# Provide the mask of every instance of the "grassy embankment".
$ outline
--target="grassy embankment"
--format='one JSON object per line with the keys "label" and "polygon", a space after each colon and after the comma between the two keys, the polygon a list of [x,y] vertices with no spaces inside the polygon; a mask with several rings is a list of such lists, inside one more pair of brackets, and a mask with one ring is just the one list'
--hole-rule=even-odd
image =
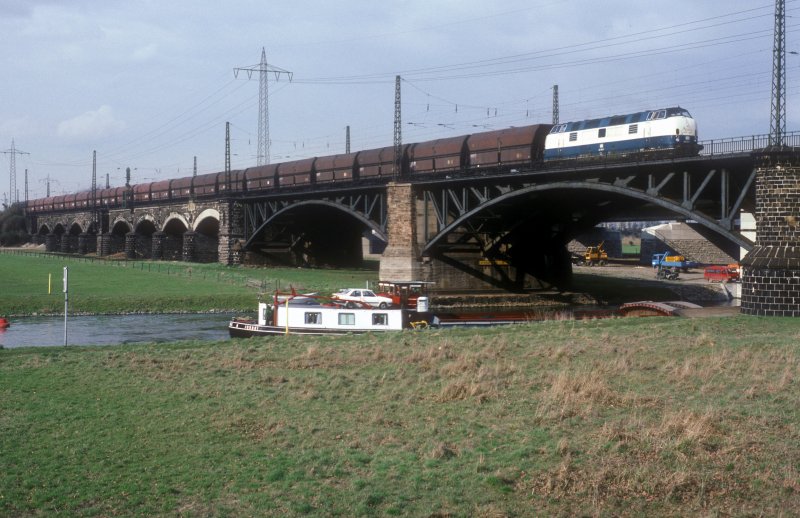
{"label": "grassy embankment", "polygon": [[[277,286],[286,289],[291,285],[304,290],[332,291],[347,286],[364,286],[365,282],[376,278],[376,271],[328,271],[287,268],[234,268],[216,264],[192,264],[168,262],[92,260],[44,255],[17,255],[0,252],[0,316],[63,313],[64,301],[62,290],[63,266],[69,267],[69,297],[70,311],[75,313],[190,312],[217,310],[253,311],[259,291],[271,292]],[[48,295],[48,275],[50,280],[50,292]]]}
{"label": "grassy embankment", "polygon": [[623,319],[592,321],[554,321],[507,328],[424,332],[316,339],[298,338],[86,348],[14,349],[0,352],[0,516],[104,516],[115,515],[252,516],[256,515],[425,516],[797,516],[800,512],[800,360],[797,346],[800,324],[796,319],[736,317],[721,319]]}
{"label": "grassy embankment", "polygon": [[[49,254],[15,254],[0,252],[0,316],[16,316],[36,314],[62,314],[64,299],[62,291],[63,266],[70,267],[70,311],[74,313],[109,314],[136,312],[197,312],[218,310],[253,311],[258,293],[270,293],[277,287],[288,289],[290,285],[301,291],[333,292],[344,287],[364,286],[368,282],[375,284],[377,277],[377,270],[333,270],[286,268],[249,268],[207,264],[148,261],[119,261],[57,256]],[[663,282],[638,282],[595,275],[586,272],[574,274],[575,291],[589,294],[601,303],[617,304],[634,300],[671,300],[677,297]],[[48,294],[48,275],[51,283]]]}

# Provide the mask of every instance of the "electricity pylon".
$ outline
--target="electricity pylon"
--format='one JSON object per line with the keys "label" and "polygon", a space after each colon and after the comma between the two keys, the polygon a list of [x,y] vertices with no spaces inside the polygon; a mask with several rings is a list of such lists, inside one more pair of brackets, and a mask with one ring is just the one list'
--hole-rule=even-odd
{"label": "electricity pylon", "polygon": [[30,153],[19,150],[15,148],[14,140],[12,139],[11,149],[2,152],[5,154],[10,154],[10,167],[9,171],[10,179],[9,202],[11,204],[19,202],[19,196],[16,187],[16,155],[19,154],[31,154]]}
{"label": "electricity pylon", "polygon": [[771,102],[770,144],[778,146],[783,145],[786,131],[786,107],[785,103],[786,91],[786,79],[785,24],[785,0],[776,0],[775,7],[775,15],[773,61],[773,74]]}
{"label": "electricity pylon", "polygon": [[262,165],[269,164],[270,160],[269,112],[268,107],[268,74],[273,73],[278,81],[281,74],[287,74],[291,83],[293,73],[280,68],[268,65],[266,59],[265,49],[262,47],[261,63],[245,67],[234,68],[234,76],[238,77],[238,72],[243,71],[247,73],[248,79],[252,78],[253,72],[258,72],[260,85],[259,94],[259,115],[258,138],[257,165]]}

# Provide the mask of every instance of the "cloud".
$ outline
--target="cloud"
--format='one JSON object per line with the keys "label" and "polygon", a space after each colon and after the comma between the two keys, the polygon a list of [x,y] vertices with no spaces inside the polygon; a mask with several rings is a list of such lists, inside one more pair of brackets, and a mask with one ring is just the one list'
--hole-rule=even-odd
{"label": "cloud", "polygon": [[113,111],[110,106],[104,105],[93,111],[89,111],[68,120],[61,122],[58,126],[58,136],[78,140],[85,140],[101,138],[118,133],[125,129],[126,125],[124,121],[118,120],[114,117]]}
{"label": "cloud", "polygon": [[132,54],[132,58],[136,61],[146,61],[156,56],[158,51],[158,45],[154,44],[150,44],[145,46],[136,48]]}
{"label": "cloud", "polygon": [[3,12],[4,17],[13,18],[28,18],[32,16],[34,10],[41,5],[58,5],[58,0],[0,0],[0,12]]}
{"label": "cloud", "polygon": [[35,135],[41,131],[41,129],[38,124],[33,121],[29,116],[28,116],[0,121],[0,135],[4,136],[9,135],[13,137],[17,137]]}

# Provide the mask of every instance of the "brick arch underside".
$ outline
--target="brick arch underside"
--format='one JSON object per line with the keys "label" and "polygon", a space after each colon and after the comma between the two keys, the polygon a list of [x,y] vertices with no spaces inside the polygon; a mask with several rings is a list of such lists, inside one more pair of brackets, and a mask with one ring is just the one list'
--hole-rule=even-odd
{"label": "brick arch underside", "polygon": [[244,246],[249,262],[258,262],[266,258],[267,261],[287,264],[344,267],[361,266],[363,262],[362,238],[378,242],[381,250],[387,241],[385,232],[378,224],[346,206],[323,200],[310,200],[293,204],[274,213],[256,230]]}
{"label": "brick arch underside", "polygon": [[207,210],[202,213],[194,223],[194,238],[193,259],[195,262],[208,263],[217,263],[219,254],[219,234],[220,226],[219,215],[217,211]]}
{"label": "brick arch underside", "polygon": [[181,217],[168,217],[162,228],[163,235],[161,258],[168,261],[177,261],[182,260],[183,256],[184,236],[190,227],[187,221]]}
{"label": "brick arch underside", "polygon": [[133,230],[129,221],[119,218],[111,223],[107,238],[108,240],[108,254],[111,255],[121,254],[125,252],[125,236]]}
{"label": "brick arch underside", "polygon": [[136,224],[134,231],[134,249],[136,258],[145,259],[152,259],[153,236],[157,231],[156,222],[150,217],[142,217]]}
{"label": "brick arch underside", "polygon": [[82,226],[79,222],[75,221],[70,224],[68,228],[68,234],[72,236],[77,236],[84,232],[84,230]]}

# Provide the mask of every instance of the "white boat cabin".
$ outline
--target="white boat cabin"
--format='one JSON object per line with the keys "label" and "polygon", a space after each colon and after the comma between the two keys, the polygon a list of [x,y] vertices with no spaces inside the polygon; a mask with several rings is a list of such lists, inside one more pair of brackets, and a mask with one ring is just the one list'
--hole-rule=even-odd
{"label": "white boat cabin", "polygon": [[350,331],[356,332],[371,331],[403,330],[403,311],[399,309],[377,309],[357,308],[351,309],[336,305],[307,304],[294,300],[288,304],[280,303],[273,306],[264,302],[259,303],[259,311],[258,322],[260,326],[266,326],[287,327],[293,329],[318,329]]}

